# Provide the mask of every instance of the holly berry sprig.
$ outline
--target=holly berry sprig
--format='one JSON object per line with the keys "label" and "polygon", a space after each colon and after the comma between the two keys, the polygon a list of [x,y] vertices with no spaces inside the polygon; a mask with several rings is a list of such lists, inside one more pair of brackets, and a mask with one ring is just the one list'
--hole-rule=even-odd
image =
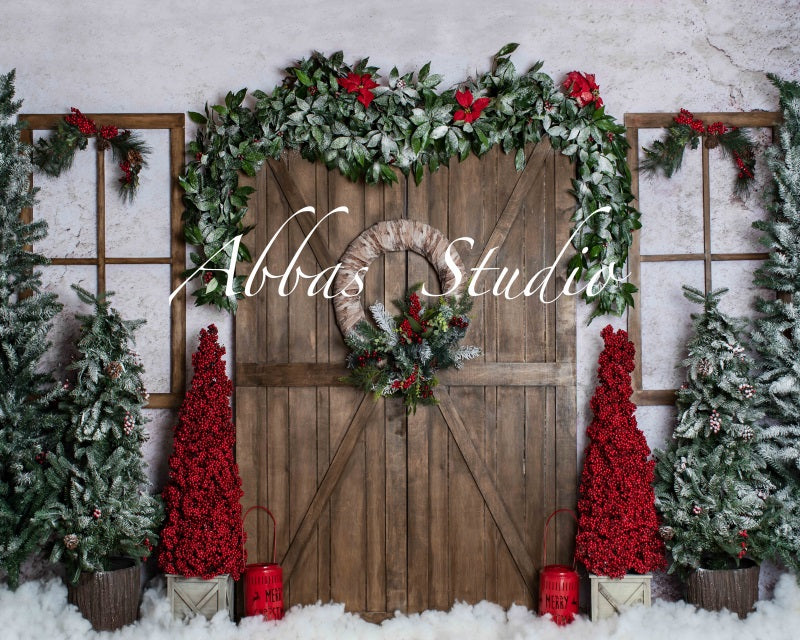
{"label": "holly berry sprig", "polygon": [[434,390],[438,383],[436,371],[461,367],[464,361],[478,357],[481,353],[478,347],[460,345],[470,324],[468,314],[472,305],[472,299],[466,294],[450,298],[441,298],[432,306],[425,306],[420,299],[417,285],[409,290],[403,298],[394,302],[400,314],[391,316],[380,302],[369,307],[376,325],[363,320],[344,339],[350,351],[346,361],[350,374],[341,380],[373,394],[377,397],[401,397],[408,413],[414,413],[418,405],[438,405]]}
{"label": "holly berry sprig", "polygon": [[98,150],[111,149],[112,155],[122,173],[118,181],[120,198],[127,201],[133,201],[139,185],[139,173],[147,164],[146,158],[152,151],[137,134],[129,130],[120,130],[114,125],[99,126],[73,106],[70,114],[65,116],[50,135],[37,141],[32,150],[32,162],[40,170],[50,176],[57,177],[72,166],[76,151],[86,149],[90,138],[95,138]]}
{"label": "holly berry sprig", "polygon": [[740,128],[727,126],[721,122],[715,122],[707,125],[686,109],[681,109],[679,114],[674,119],[674,123],[667,128],[665,136],[648,147],[643,148],[645,158],[640,165],[641,171],[647,175],[653,175],[661,171],[667,179],[677,172],[682,164],[683,155],[687,146],[694,150],[698,148],[701,139],[704,139],[704,146],[709,149],[720,146],[724,154],[732,159],[736,166],[737,172],[734,184],[734,192],[737,196],[746,197],[754,178],[755,160],[755,147],[748,134]]}

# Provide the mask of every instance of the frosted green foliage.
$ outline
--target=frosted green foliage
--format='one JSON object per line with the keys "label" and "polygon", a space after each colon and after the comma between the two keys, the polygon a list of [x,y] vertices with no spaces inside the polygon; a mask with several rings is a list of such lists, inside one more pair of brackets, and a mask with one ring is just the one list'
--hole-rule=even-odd
{"label": "frosted green foliage", "polygon": [[780,92],[784,123],[780,130],[777,144],[767,152],[767,161],[775,183],[769,219],[754,224],[763,234],[761,241],[769,250],[769,257],[755,275],[755,284],[773,291],[784,299],[771,294],[757,301],[757,308],[763,315],[754,322],[753,343],[762,361],[760,379],[767,393],[766,413],[772,425],[769,429],[770,447],[764,451],[777,471],[796,480],[800,474],[800,355],[800,84],[793,82],[784,82],[772,77]]}
{"label": "frosted green foliage", "polygon": [[48,533],[46,526],[32,521],[32,516],[43,504],[48,495],[43,480],[46,452],[52,448],[57,432],[58,413],[52,409],[60,391],[51,376],[37,371],[41,357],[49,347],[47,337],[54,317],[61,307],[53,294],[42,293],[38,267],[47,264],[46,258],[27,250],[27,246],[40,242],[47,235],[47,224],[42,221],[27,223],[20,218],[23,208],[34,205],[34,195],[29,182],[31,168],[29,147],[20,142],[21,125],[15,120],[21,103],[14,100],[14,71],[0,77],[0,566],[6,571],[11,585],[17,585],[20,564],[42,544]]}
{"label": "frosted green foliage", "polygon": [[800,568],[798,553],[800,549],[800,83],[782,81],[774,76],[769,76],[780,92],[780,104],[784,122],[780,129],[777,143],[767,151],[767,161],[774,183],[767,220],[753,223],[763,233],[761,241],[769,250],[769,257],[755,273],[754,284],[772,291],[755,302],[760,314],[754,322],[752,343],[760,359],[758,379],[766,394],[764,438],[759,448],[773,475],[773,481],[778,487],[768,518],[776,533],[777,554],[782,561],[796,569]]}
{"label": "frosted green foliage", "polygon": [[693,334],[687,345],[688,354],[682,364],[686,371],[686,382],[677,393],[677,425],[666,451],[656,451],[656,505],[665,522],[661,532],[672,555],[671,571],[685,572],[697,567],[722,568],[734,565],[745,555],[757,561],[774,554],[772,532],[765,529],[762,521],[774,489],[758,447],[761,439],[761,390],[750,374],[754,363],[741,339],[747,324],[720,312],[718,305],[725,288],[706,294],[685,286],[684,293],[689,300],[703,305],[703,313],[693,314]]}
{"label": "frosted green foliage", "polygon": [[82,323],[77,359],[70,367],[77,372],[76,381],[62,405],[67,421],[62,439],[48,459],[47,481],[55,497],[54,504],[38,516],[55,533],[48,546],[52,562],[64,561],[70,581],[77,581],[81,571],[107,570],[113,556],[146,557],[157,541],[156,533],[163,517],[161,499],[149,495],[141,446],[146,439],[145,419],[142,413],[147,397],[142,381],[143,368],[134,352],[129,349],[135,331],[144,321],[125,321],[110,305],[107,294],[97,298],[77,286],[73,286],[81,300],[94,308],[92,315],[78,316]]}

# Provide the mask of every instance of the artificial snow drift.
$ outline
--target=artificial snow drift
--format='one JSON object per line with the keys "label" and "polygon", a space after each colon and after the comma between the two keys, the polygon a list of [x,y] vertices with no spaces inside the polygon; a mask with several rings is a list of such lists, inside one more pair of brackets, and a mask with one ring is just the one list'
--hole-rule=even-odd
{"label": "artificial snow drift", "polygon": [[75,608],[66,602],[66,589],[59,580],[25,583],[14,593],[0,586],[0,637],[4,640],[92,640],[304,640],[325,639],[390,640],[557,640],[635,639],[646,637],[650,640],[795,640],[800,630],[800,590],[794,577],[787,574],[781,577],[771,601],[760,601],[746,620],[740,621],[734,614],[700,611],[687,604],[656,601],[652,608],[636,607],[615,618],[593,623],[583,616],[567,627],[558,627],[547,618],[540,618],[523,607],[513,607],[507,611],[486,601],[475,605],[457,604],[448,612],[430,611],[416,615],[400,615],[377,626],[345,612],[342,604],[321,604],[292,608],[282,622],[265,622],[258,618],[248,618],[236,626],[221,613],[209,622],[200,617],[185,623],[172,619],[162,586],[145,591],[140,621],[114,633],[96,633]]}

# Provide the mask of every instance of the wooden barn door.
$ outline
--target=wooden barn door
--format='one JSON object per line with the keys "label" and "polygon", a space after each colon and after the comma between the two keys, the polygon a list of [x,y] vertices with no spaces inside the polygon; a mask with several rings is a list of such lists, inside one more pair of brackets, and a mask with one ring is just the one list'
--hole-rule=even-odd
{"label": "wooden barn door", "polygon": [[[484,355],[460,371],[442,373],[438,407],[421,407],[409,417],[398,399],[377,400],[340,382],[346,352],[329,300],[306,295],[305,288],[282,298],[273,280],[256,296],[243,302],[236,319],[236,393],[237,455],[245,493],[243,505],[268,505],[278,520],[278,558],[284,569],[287,605],[335,600],[370,619],[381,619],[396,610],[448,609],[456,599],[534,606],[545,516],[556,507],[574,506],[576,499],[575,369],[575,301],[567,296],[545,306],[536,296],[507,299],[488,294],[476,299],[466,343],[480,345]],[[335,264],[350,241],[375,222],[407,217],[428,223],[452,239],[465,235],[476,239],[472,249],[462,242],[457,247],[468,270],[478,264],[487,247],[501,247],[490,265],[520,269],[523,283],[552,262],[568,238],[574,199],[568,194],[573,167],[544,141],[530,150],[527,168],[519,174],[512,159],[496,150],[481,159],[473,157],[427,176],[419,186],[403,179],[395,186],[365,186],[294,156],[270,164],[256,176],[250,217],[256,228],[249,244],[257,255],[292,212],[312,204],[321,215],[338,206],[348,206],[350,214],[331,217],[312,235],[297,264],[308,275]],[[436,289],[437,277],[423,256],[397,252],[372,262],[366,280],[365,305],[381,299],[387,307],[411,285],[423,281]],[[311,215],[292,221],[271,247],[266,264],[272,273],[281,273],[314,223]],[[566,520],[551,527],[548,562],[569,562],[573,550],[574,526]],[[249,561],[268,561],[271,549],[271,523],[253,520],[247,523]],[[549,284],[549,298],[562,288],[567,268],[562,260]],[[494,285],[493,276],[483,278],[484,290]]]}

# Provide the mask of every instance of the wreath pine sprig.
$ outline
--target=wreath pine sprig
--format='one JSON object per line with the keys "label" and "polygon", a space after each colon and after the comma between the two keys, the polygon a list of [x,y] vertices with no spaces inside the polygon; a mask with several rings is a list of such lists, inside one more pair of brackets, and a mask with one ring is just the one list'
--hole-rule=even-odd
{"label": "wreath pine sprig", "polygon": [[45,174],[56,177],[72,166],[76,152],[87,148],[89,139],[94,137],[98,149],[111,149],[112,155],[123,175],[119,178],[119,193],[122,200],[133,201],[139,185],[139,173],[147,164],[146,158],[151,150],[138,135],[128,130],[121,131],[114,125],[99,126],[92,120],[73,107],[70,114],[64,117],[49,136],[38,140],[33,148],[32,163]]}
{"label": "wreath pine sprig", "polygon": [[684,153],[687,146],[694,150],[698,148],[700,140],[704,138],[704,144],[709,150],[720,146],[725,156],[732,158],[737,168],[734,189],[735,194],[741,197],[747,196],[754,177],[755,159],[754,145],[747,133],[736,127],[729,127],[718,121],[708,125],[685,109],[681,109],[679,115],[674,118],[674,123],[668,127],[663,138],[654,142],[651,147],[643,147],[645,157],[639,167],[646,175],[653,175],[661,171],[668,179],[681,168]]}
{"label": "wreath pine sprig", "polygon": [[377,302],[369,308],[376,325],[362,320],[344,339],[351,351],[346,361],[351,373],[342,380],[378,397],[401,396],[409,414],[415,412],[418,404],[427,405],[439,404],[432,391],[437,384],[436,371],[441,369],[460,368],[465,360],[476,358],[481,353],[478,347],[460,345],[469,325],[468,314],[472,306],[472,299],[466,293],[460,296],[439,298],[436,304],[426,307],[420,302],[417,285],[409,290],[403,299],[394,301],[400,313],[394,317],[389,314],[382,303]]}

